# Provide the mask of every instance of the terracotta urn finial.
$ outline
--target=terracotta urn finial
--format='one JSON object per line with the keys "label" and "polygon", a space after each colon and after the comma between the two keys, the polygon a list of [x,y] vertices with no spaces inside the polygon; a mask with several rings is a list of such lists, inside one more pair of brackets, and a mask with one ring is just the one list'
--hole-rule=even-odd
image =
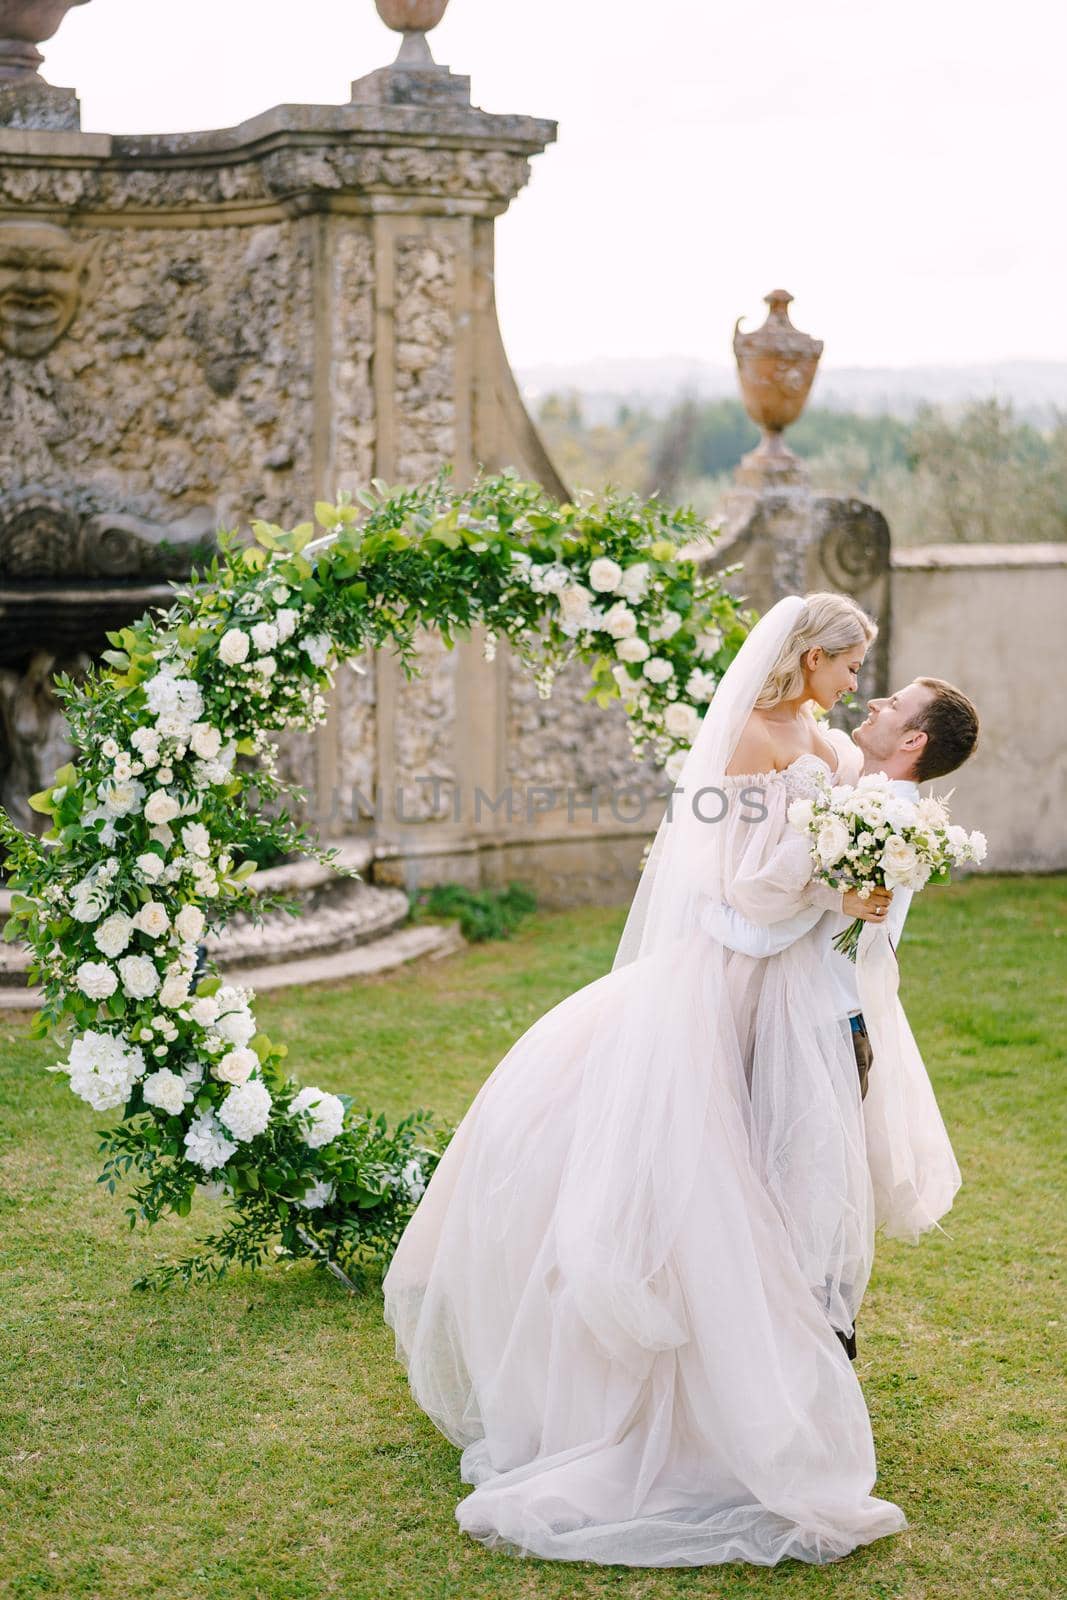
{"label": "terracotta urn finial", "polygon": [[395,63],[413,67],[433,66],[433,59],[425,35],[441,21],[449,0],[374,0],[381,19],[391,28],[404,35]]}
{"label": "terracotta urn finial", "polygon": [[23,81],[42,82],[38,70],[44,58],[36,46],[55,34],[69,9],[75,5],[86,4],[89,0],[0,0],[0,83]]}
{"label": "terracotta urn finial", "polygon": [[736,475],[739,482],[759,486],[803,481],[806,475],[802,463],[782,440],[782,431],[799,417],[810,391],[824,343],[794,328],[787,310],[793,298],[786,290],[774,290],[764,297],[769,309],[765,323],[752,333],[741,333],[741,318],[735,325],[733,343],[743,401],[750,417],[764,432],[758,447],[743,458]]}

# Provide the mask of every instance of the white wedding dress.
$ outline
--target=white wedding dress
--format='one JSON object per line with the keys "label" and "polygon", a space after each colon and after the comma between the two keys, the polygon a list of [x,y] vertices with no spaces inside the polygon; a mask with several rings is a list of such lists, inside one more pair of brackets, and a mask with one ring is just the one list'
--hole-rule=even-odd
{"label": "white wedding dress", "polygon": [[[830,770],[817,756],[803,755],[782,773],[727,779],[722,744],[711,767],[730,807],[718,828],[660,837],[628,926],[622,963],[539,1018],[492,1072],[463,1118],[403,1236],[384,1280],[385,1312],[418,1405],[462,1452],[461,1477],[476,1488],[456,1509],[460,1528],[488,1545],[544,1558],[655,1567],[785,1559],[824,1562],[907,1525],[899,1507],[872,1495],[876,1472],[870,1422],[858,1381],[834,1329],[849,1330],[870,1272],[876,1223],[914,1236],[946,1210],[959,1177],[917,1050],[906,1071],[920,1073],[936,1128],[909,1124],[909,1100],[875,1116],[873,1146],[882,1186],[873,1184],[851,1039],[836,1020],[820,927],[764,961],[728,951],[699,928],[701,899],[721,895],[752,921],[769,924],[812,902],[806,842],[785,822],[788,803]],[[768,816],[745,822],[744,789],[759,785]],[[754,697],[765,664],[752,649],[752,685],[736,697],[739,716]],[[669,864],[678,841],[689,864],[684,875]]]}

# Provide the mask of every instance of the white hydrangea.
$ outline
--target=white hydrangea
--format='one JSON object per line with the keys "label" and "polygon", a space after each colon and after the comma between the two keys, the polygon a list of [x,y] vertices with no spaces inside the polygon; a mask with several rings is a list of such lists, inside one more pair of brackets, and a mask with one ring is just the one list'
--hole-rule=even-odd
{"label": "white hydrangea", "polygon": [[160,736],[158,729],[149,725],[135,729],[131,736],[131,743],[143,757],[158,751]]}
{"label": "white hydrangea", "polygon": [[127,915],[121,912],[114,912],[94,931],[94,941],[101,953],[109,958],[113,959],[122,954],[129,943],[133,929],[133,923]]}
{"label": "white hydrangea", "polygon": [[144,1073],[146,1066],[145,1058],[140,1048],[132,1046],[122,1035],[101,1033],[89,1030],[72,1042],[69,1059],[61,1068],[69,1074],[71,1090],[98,1112],[125,1105],[134,1084]]}
{"label": "white hydrangea", "polygon": [[190,1006],[190,1013],[193,1020],[202,1027],[210,1027],[218,1015],[218,1005],[214,996],[198,996]]}
{"label": "white hydrangea", "polygon": [[248,658],[250,641],[248,634],[239,628],[229,628],[222,636],[219,642],[218,651],[221,660],[228,665],[237,665],[242,663]]}
{"label": "white hydrangea", "polygon": [[211,837],[208,829],[203,823],[191,823],[183,826],[181,832],[182,841],[185,849],[188,854],[202,860],[206,860],[210,857],[211,849]]}
{"label": "white hydrangea", "polygon": [[306,1190],[303,1196],[297,1203],[309,1210],[316,1209],[328,1204],[332,1201],[335,1191],[335,1183],[330,1181],[313,1180]]}
{"label": "white hydrangea", "polygon": [[231,1089],[218,1111],[218,1118],[234,1137],[241,1142],[251,1139],[264,1131],[267,1127],[273,1102],[270,1094],[264,1084],[257,1080],[252,1080]]}
{"label": "white hydrangea", "polygon": [[615,652],[620,661],[630,663],[637,663],[645,661],[650,656],[650,647],[646,640],[639,636],[620,639],[616,645]]}
{"label": "white hydrangea", "polygon": [[685,688],[687,696],[693,701],[703,703],[711,700],[717,686],[717,680],[714,674],[703,669],[693,669],[687,679]]}
{"label": "white hydrangea", "polygon": [[258,1058],[253,1050],[246,1048],[237,1048],[224,1055],[213,1067],[214,1076],[220,1081],[236,1085],[244,1084],[258,1065]]}
{"label": "white hydrangea", "polygon": [[218,1011],[214,1029],[225,1041],[236,1046],[246,1045],[256,1032],[255,1020],[245,1000],[236,998],[241,992],[225,987],[217,992]]}
{"label": "white hydrangea", "polygon": [[302,641],[303,648],[315,666],[321,668],[325,666],[333,647],[332,641],[327,634],[319,634],[307,636]]}
{"label": "white hydrangea", "polygon": [[188,975],[180,973],[172,973],[165,978],[159,992],[159,1002],[162,1007],[176,1010],[185,1004],[189,996],[190,981]]}
{"label": "white hydrangea", "polygon": [[132,919],[134,928],[152,938],[160,938],[170,928],[170,919],[163,902],[150,900],[142,905]]}
{"label": "white hydrangea", "polygon": [[207,1171],[223,1166],[237,1150],[238,1146],[226,1137],[225,1132],[213,1111],[205,1110],[196,1117],[187,1130],[183,1141],[188,1161]]}
{"label": "white hydrangea", "polygon": [[344,1116],[344,1104],[338,1096],[310,1086],[301,1090],[293,1100],[291,1110],[296,1115],[306,1111],[310,1113],[312,1120],[311,1128],[300,1127],[300,1137],[312,1148],[318,1148],[330,1142],[341,1133]]}
{"label": "white hydrangea", "polygon": [[285,643],[294,633],[299,621],[299,613],[291,608],[283,608],[276,613],[275,623],[278,643]]}
{"label": "white hydrangea", "polygon": [[203,698],[199,685],[193,680],[180,677],[167,668],[161,668],[145,685],[146,702],[149,710],[158,719],[161,715],[176,714],[188,723],[198,720],[203,711]]}
{"label": "white hydrangea", "polygon": [[109,998],[117,989],[117,979],[114,971],[106,963],[87,961],[80,964],[76,972],[76,982],[78,987],[90,1000],[97,1001]]}
{"label": "white hydrangea", "polygon": [[653,656],[645,661],[642,669],[644,674],[652,683],[665,683],[674,673],[673,663],[663,657]]}
{"label": "white hydrangea", "polygon": [[153,825],[170,824],[181,812],[180,803],[164,789],[156,789],[145,804],[144,813],[146,820]]}
{"label": "white hydrangea", "polygon": [[640,690],[639,681],[633,678],[624,664],[617,664],[612,669],[612,675],[624,700],[631,700]]}
{"label": "white hydrangea", "polygon": [[412,1201],[418,1201],[426,1187],[426,1179],[419,1161],[415,1158],[410,1158],[401,1171],[401,1183]]}
{"label": "white hydrangea", "polygon": [[609,593],[617,591],[623,578],[623,570],[618,563],[608,557],[599,557],[592,562],[589,571],[589,581],[592,588],[598,592]]}
{"label": "white hydrangea", "polygon": [[252,643],[257,653],[261,655],[267,655],[276,648],[279,640],[277,627],[273,624],[268,622],[259,622],[251,629]]}
{"label": "white hydrangea", "polygon": [[683,618],[677,611],[667,610],[655,624],[649,627],[649,638],[654,641],[666,640],[672,637],[682,625]]}
{"label": "white hydrangea", "polygon": [[183,1107],[193,1096],[183,1077],[169,1069],[163,1068],[154,1072],[145,1079],[142,1088],[146,1103],[156,1106],[172,1115],[179,1114]]}
{"label": "white hydrangea", "polygon": [[118,968],[124,990],[128,997],[135,1000],[146,998],[156,993],[160,985],[159,975],[153,961],[145,955],[129,955],[118,961]]}
{"label": "white hydrangea", "polygon": [[696,643],[698,654],[703,658],[707,659],[718,653],[723,644],[723,634],[719,628],[714,626],[697,634]]}

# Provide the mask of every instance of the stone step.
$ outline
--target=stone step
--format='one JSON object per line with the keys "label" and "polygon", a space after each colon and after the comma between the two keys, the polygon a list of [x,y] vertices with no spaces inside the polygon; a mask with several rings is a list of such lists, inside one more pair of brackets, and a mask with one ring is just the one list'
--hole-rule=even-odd
{"label": "stone step", "polygon": [[[256,968],[223,969],[223,977],[259,992],[293,986],[302,988],[312,984],[369,978],[390,972],[412,961],[441,959],[464,948],[466,944],[457,924],[420,924],[400,929],[353,948],[324,955],[314,954],[273,965]],[[40,1004],[40,990],[9,984],[0,988],[0,1010],[32,1011]]]}
{"label": "stone step", "polygon": [[207,936],[208,953],[220,968],[258,967],[314,955],[326,955],[375,940],[400,927],[408,916],[409,902],[403,890],[373,887],[359,880],[335,878],[299,895],[302,911],[295,917],[279,911],[266,914],[257,926],[248,916],[237,917],[219,933]]}

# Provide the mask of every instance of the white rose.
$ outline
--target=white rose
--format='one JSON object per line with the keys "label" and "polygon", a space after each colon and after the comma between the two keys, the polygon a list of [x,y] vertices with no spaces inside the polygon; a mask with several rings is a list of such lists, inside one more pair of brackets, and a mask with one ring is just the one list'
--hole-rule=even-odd
{"label": "white rose", "polygon": [[635,563],[624,569],[618,590],[630,603],[639,603],[645,596],[650,575],[650,566],[646,563]]}
{"label": "white rose", "polygon": [[236,1085],[244,1084],[259,1064],[257,1055],[250,1049],[243,1047],[229,1052],[214,1065],[214,1075],[221,1081]]}
{"label": "white rose", "polygon": [[249,652],[249,637],[244,631],[238,628],[230,628],[222,636],[219,642],[218,653],[222,661],[228,665],[235,665],[245,662]]}
{"label": "white rose", "polygon": [[90,1000],[98,1001],[110,997],[118,987],[115,972],[105,963],[88,961],[80,964],[76,973],[76,981],[79,988]]}
{"label": "white rose", "polygon": [[97,792],[102,804],[104,813],[107,817],[116,818],[132,814],[138,810],[145,791],[145,786],[137,780],[129,779],[101,783]]}
{"label": "white rose", "polygon": [[591,595],[589,590],[580,584],[572,584],[560,591],[557,598],[564,618],[571,623],[580,624],[589,612]]}
{"label": "white rose", "polygon": [[128,997],[136,1000],[146,998],[156,993],[159,987],[159,975],[153,962],[149,957],[142,955],[131,955],[123,958],[117,963],[124,990]]}
{"label": "white rose", "polygon": [[255,670],[262,678],[269,678],[273,676],[276,671],[277,665],[276,658],[272,655],[264,655],[256,660],[254,664]]}
{"label": "white rose", "polygon": [[680,750],[672,753],[665,765],[666,775],[671,782],[677,782],[680,776],[689,752]]}
{"label": "white rose", "polygon": [[722,648],[723,640],[723,634],[717,626],[700,632],[696,638],[696,643],[698,654],[705,659],[715,655]]}
{"label": "white rose", "polygon": [[157,750],[160,740],[160,735],[157,729],[151,726],[144,726],[135,729],[131,736],[131,744],[144,756]]}
{"label": "white rose", "polygon": [[792,802],[787,809],[787,819],[790,825],[802,832],[807,832],[810,828],[814,814],[814,806],[811,799],[801,798]]}
{"label": "white rose", "polygon": [[816,838],[815,846],[819,859],[824,866],[832,866],[840,860],[850,844],[851,836],[848,828],[840,818],[835,816],[829,816],[820,824]]}
{"label": "white rose", "polygon": [[157,881],[164,871],[165,863],[160,856],[152,852],[148,852],[136,857],[136,866],[141,875],[151,882]]}
{"label": "white rose", "polygon": [[905,882],[916,870],[918,863],[916,852],[910,844],[898,836],[891,836],[886,842],[880,857],[880,864],[888,887],[903,886]]}
{"label": "white rose", "polygon": [[179,802],[163,789],[157,789],[149,798],[145,805],[144,814],[150,825],[160,825],[169,823],[179,815],[181,808]]}
{"label": "white rose", "polygon": [[901,830],[915,825],[916,821],[917,809],[914,803],[902,797],[891,796],[886,799],[884,807],[884,819],[894,829]]}
{"label": "white rose", "polygon": [[274,650],[278,642],[278,631],[275,625],[267,622],[260,622],[253,627],[251,631],[253,644],[257,653],[263,655]]}
{"label": "white rose", "polygon": [[617,602],[607,610],[602,619],[601,627],[617,640],[634,637],[637,630],[637,620],[634,612],[621,602]]}
{"label": "white rose", "polygon": [[270,1093],[259,1080],[252,1080],[232,1088],[222,1103],[217,1114],[220,1121],[238,1141],[248,1140],[263,1132],[267,1127],[273,1102]]}
{"label": "white rose", "polygon": [[650,656],[650,647],[644,639],[638,636],[621,639],[617,642],[615,652],[620,661],[630,663],[644,662]]}
{"label": "white rose", "polygon": [[114,912],[95,930],[94,941],[101,953],[112,959],[120,955],[127,946],[132,935],[133,927],[131,919],[121,912]]}
{"label": "white rose", "polygon": [[663,615],[658,622],[649,628],[649,638],[656,641],[668,639],[672,637],[682,625],[683,619],[680,614],[674,611],[668,610]]}
{"label": "white rose", "polygon": [[653,656],[645,661],[642,669],[644,674],[652,683],[664,683],[674,674],[674,665],[663,657]]}
{"label": "white rose", "polygon": [[170,919],[165,907],[161,902],[149,901],[142,905],[133,918],[133,926],[138,930],[153,938],[159,938],[170,927]]}
{"label": "white rose", "polygon": [[977,863],[983,862],[987,854],[987,838],[980,830],[973,830],[970,835],[969,840],[970,849],[973,860]]}
{"label": "white rose", "polygon": [[161,1006],[176,1010],[185,1004],[189,995],[189,977],[179,974],[172,974],[165,979],[159,992],[159,1002]]}
{"label": "white rose", "polygon": [[209,1027],[214,1023],[218,1015],[218,1007],[217,1002],[213,996],[198,996],[190,1006],[190,1015],[197,1024],[203,1027]]}
{"label": "white rose", "polygon": [[180,1113],[188,1098],[188,1087],[183,1077],[169,1069],[163,1068],[154,1072],[144,1079],[142,1090],[146,1103],[156,1106],[172,1115]]}
{"label": "white rose", "polygon": [[589,570],[589,582],[594,590],[605,593],[617,591],[623,577],[623,569],[615,561],[604,556],[593,560]]}
{"label": "white rose", "polygon": [[685,702],[675,701],[668,705],[664,718],[665,728],[674,738],[686,740],[691,743],[695,737],[700,725],[700,718],[694,707]]}
{"label": "white rose", "polygon": [[196,943],[202,938],[206,920],[202,911],[194,905],[188,904],[183,906],[174,919],[174,926],[181,939],[187,942]]}
{"label": "white rose", "polygon": [[632,699],[640,690],[640,683],[632,677],[625,665],[617,664],[612,669],[612,675],[624,700]]}
{"label": "white rose", "polygon": [[310,1129],[300,1126],[300,1137],[312,1148],[318,1148],[330,1142],[341,1132],[344,1115],[344,1106],[339,1097],[312,1087],[306,1087],[300,1091],[292,1102],[291,1111],[295,1114],[309,1112],[313,1123]]}
{"label": "white rose", "polygon": [[207,760],[212,760],[218,755],[222,742],[220,731],[208,723],[198,723],[191,729],[190,745],[195,755]]}

